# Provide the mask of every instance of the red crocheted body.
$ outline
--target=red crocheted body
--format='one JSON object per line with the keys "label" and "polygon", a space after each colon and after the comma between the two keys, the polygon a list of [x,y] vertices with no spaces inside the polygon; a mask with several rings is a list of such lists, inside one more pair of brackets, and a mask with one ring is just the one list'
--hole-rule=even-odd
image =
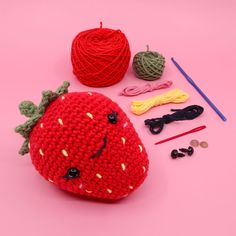
{"label": "red crocheted body", "polygon": [[112,85],[122,80],[128,68],[131,56],[129,44],[127,39],[125,35],[119,30],[115,30],[104,28],[98,28],[81,32],[77,35],[73,41],[71,51],[71,59],[73,67],[73,72],[80,81],[82,83],[88,86],[95,87],[104,87]]}
{"label": "red crocheted body", "polygon": [[[81,195],[105,199],[119,199],[126,196],[138,187],[144,180],[147,174],[148,168],[148,161],[146,151],[130,121],[118,105],[105,96],[97,93],[85,92],[79,93],[69,93],[61,96],[48,107],[44,115],[33,129],[30,135],[30,152],[33,163],[42,176],[62,189]],[[69,168],[76,167],[79,171],[79,176],[73,179],[66,179],[65,176]],[[117,114],[117,123],[109,123],[108,115],[114,112]]]}

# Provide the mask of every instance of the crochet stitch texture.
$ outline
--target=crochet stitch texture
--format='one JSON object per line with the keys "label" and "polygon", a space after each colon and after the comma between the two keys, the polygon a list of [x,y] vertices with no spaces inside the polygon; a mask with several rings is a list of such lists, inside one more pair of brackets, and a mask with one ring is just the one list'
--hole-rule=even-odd
{"label": "crochet stitch texture", "polygon": [[60,95],[47,106],[43,115],[38,119],[37,123],[33,126],[28,138],[30,155],[34,166],[44,178],[60,188],[73,193],[94,198],[116,200],[127,196],[141,185],[147,175],[148,169],[148,160],[146,151],[132,124],[126,115],[118,105],[103,95],[95,92],[78,92],[68,93],[65,89],[65,93]]}
{"label": "crochet stitch texture", "polygon": [[115,30],[107,28],[102,28],[102,22],[100,28],[91,29],[79,33],[75,38],[72,43],[71,54],[71,60],[73,68],[73,72],[76,76],[80,82],[88,86],[95,87],[105,87],[110,86],[122,80],[128,68],[130,60],[131,54],[130,50],[129,43],[124,33],[119,30]]}
{"label": "crochet stitch texture", "polygon": [[163,73],[165,66],[165,59],[160,53],[153,51],[149,51],[149,47],[147,45],[147,51],[145,52],[140,52],[138,53],[134,56],[132,66],[134,71],[137,78],[145,80],[149,80],[151,81],[159,79]]}

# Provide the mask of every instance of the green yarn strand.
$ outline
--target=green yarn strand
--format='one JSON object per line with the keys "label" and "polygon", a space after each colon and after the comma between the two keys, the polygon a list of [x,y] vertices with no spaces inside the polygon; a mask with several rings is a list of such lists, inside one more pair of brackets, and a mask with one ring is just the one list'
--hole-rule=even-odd
{"label": "green yarn strand", "polygon": [[43,115],[36,114],[28,120],[23,124],[18,126],[15,128],[15,132],[19,133],[23,137],[26,139],[27,138],[29,138],[30,133],[33,128],[37,123],[38,121],[42,116]]}
{"label": "green yarn strand", "polygon": [[44,114],[46,109],[51,103],[52,102],[59,96],[58,94],[51,91],[43,91],[42,94],[42,99],[38,107],[38,114],[42,114],[40,115]]}
{"label": "green yarn strand", "polygon": [[57,89],[56,93],[60,95],[67,93],[68,93],[68,88],[70,85],[71,84],[67,81],[64,81],[62,86],[61,86]]}
{"label": "green yarn strand", "polygon": [[46,91],[42,92],[42,98],[40,103],[38,107],[32,102],[30,101],[24,101],[20,103],[19,108],[21,114],[24,115],[30,119],[25,122],[25,123],[20,125],[15,128],[15,132],[21,134],[21,136],[26,139],[25,140],[19,152],[19,154],[23,155],[29,152],[29,137],[32,130],[39,120],[43,115],[45,112],[47,107],[60,96],[64,94],[68,93],[68,88],[70,84],[70,83],[66,81],[54,92],[50,91]]}
{"label": "green yarn strand", "polygon": [[22,145],[19,151],[19,154],[22,155],[27,154],[29,151],[29,139],[26,139]]}
{"label": "green yarn strand", "polygon": [[29,101],[24,101],[20,103],[19,108],[21,114],[26,116],[27,117],[32,117],[37,111],[37,107],[33,102]]}
{"label": "green yarn strand", "polygon": [[145,52],[141,52],[137,53],[134,57],[132,66],[136,76],[140,79],[147,80],[156,80],[160,78],[163,72],[165,65],[165,59],[162,55],[157,52],[151,51],[149,51],[149,47],[147,45],[147,51]]}

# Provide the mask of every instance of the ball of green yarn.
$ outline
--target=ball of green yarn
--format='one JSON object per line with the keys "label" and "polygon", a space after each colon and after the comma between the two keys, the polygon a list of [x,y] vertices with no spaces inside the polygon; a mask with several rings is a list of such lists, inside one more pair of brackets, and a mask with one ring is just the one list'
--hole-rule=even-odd
{"label": "ball of green yarn", "polygon": [[149,51],[149,47],[147,45],[147,51],[143,51],[138,53],[134,56],[132,66],[136,76],[140,79],[147,80],[156,80],[160,78],[163,72],[165,65],[165,59],[162,55],[157,52],[153,51]]}

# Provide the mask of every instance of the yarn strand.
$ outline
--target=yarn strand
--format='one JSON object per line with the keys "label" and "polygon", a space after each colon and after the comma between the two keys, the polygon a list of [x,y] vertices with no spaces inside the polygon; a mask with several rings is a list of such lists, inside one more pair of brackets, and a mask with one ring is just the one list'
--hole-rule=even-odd
{"label": "yarn strand", "polygon": [[186,101],[189,97],[189,95],[185,92],[177,88],[178,89],[174,89],[166,93],[156,96],[149,98],[145,100],[140,100],[132,101],[131,104],[131,112],[135,114],[136,115],[141,115],[143,114],[152,108],[158,106],[170,103],[182,103]]}
{"label": "yarn strand", "polygon": [[202,114],[204,110],[204,108],[200,106],[196,105],[192,105],[187,107],[186,107],[183,109],[171,109],[171,111],[175,111],[175,112],[171,114],[167,114],[161,117],[157,118],[147,119],[144,121],[145,125],[149,127],[150,132],[155,135],[156,134],[160,134],[163,129],[165,124],[168,124],[175,121],[190,120],[192,120],[196,118]]}
{"label": "yarn strand", "polygon": [[145,94],[143,93],[151,92],[155,90],[158,90],[168,88],[172,85],[172,81],[164,81],[162,82],[148,83],[143,86],[130,86],[123,89],[119,94],[119,95],[128,96],[136,96],[140,94]]}
{"label": "yarn strand", "polygon": [[148,50],[139,52],[134,56],[132,66],[135,74],[137,78],[145,80],[150,80],[150,81],[159,79],[161,76],[163,72],[165,65],[165,58],[159,53],[154,51],[150,51],[149,49],[149,45],[147,45],[147,49]]}

